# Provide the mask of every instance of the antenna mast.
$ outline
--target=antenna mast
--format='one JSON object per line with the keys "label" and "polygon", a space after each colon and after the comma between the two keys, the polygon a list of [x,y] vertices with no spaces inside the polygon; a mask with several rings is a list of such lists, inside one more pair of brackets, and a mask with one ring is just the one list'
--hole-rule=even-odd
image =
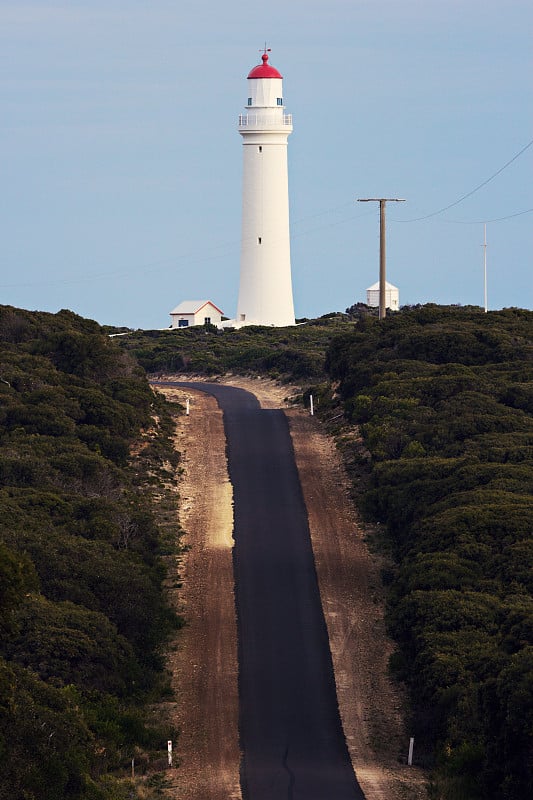
{"label": "antenna mast", "polygon": [[484,242],[482,246],[484,251],[484,310],[486,314],[488,310],[487,285],[487,248],[486,227],[486,223],[484,223]]}

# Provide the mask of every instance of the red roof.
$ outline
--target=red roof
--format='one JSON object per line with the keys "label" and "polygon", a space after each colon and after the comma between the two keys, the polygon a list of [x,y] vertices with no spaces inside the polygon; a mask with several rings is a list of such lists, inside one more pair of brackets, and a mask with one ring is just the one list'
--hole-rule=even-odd
{"label": "red roof", "polygon": [[248,79],[277,78],[281,80],[282,76],[275,68],[268,64],[269,55],[265,52],[262,56],[262,64],[258,65],[252,69],[248,76]]}

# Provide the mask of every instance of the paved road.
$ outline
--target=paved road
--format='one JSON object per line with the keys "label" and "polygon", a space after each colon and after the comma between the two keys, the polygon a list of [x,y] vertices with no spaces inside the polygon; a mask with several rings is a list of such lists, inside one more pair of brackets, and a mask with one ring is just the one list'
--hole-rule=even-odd
{"label": "paved road", "polygon": [[262,410],[255,396],[243,390],[221,385],[179,383],[214,395],[223,411],[227,445],[229,472],[234,494],[234,564],[239,642],[240,734],[243,757],[241,771],[244,800],[365,800],[354,775],[340,721],[327,631],[321,605],[304,501],[296,468],[287,420],[282,410]]}

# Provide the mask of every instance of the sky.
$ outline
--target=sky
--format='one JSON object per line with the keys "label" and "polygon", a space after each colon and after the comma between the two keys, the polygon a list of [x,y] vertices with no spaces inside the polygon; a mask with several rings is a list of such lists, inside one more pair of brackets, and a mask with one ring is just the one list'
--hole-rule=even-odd
{"label": "sky", "polygon": [[135,328],[167,328],[170,310],[183,300],[210,299],[230,317],[235,315],[239,282],[242,146],[236,123],[248,96],[246,78],[265,44],[271,48],[270,63],[282,73],[285,104],[295,126],[288,145],[292,275],[296,317],[314,317],[366,301],[366,289],[379,278],[379,206],[355,202],[366,197],[405,198],[406,202],[387,204],[387,279],[400,288],[400,303],[483,304],[485,253],[489,308],[533,307],[532,231],[533,227],[532,56],[533,4],[528,0],[276,0],[260,3],[205,0],[0,0],[0,303],[54,312],[66,308],[98,322]]}

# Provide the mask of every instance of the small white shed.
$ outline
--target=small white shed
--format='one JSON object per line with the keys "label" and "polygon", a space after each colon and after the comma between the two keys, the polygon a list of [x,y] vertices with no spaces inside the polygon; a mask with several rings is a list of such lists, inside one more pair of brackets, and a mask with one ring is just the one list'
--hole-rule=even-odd
{"label": "small white shed", "polygon": [[194,301],[183,301],[170,312],[171,320],[170,328],[184,328],[192,326],[211,324],[219,326],[222,320],[223,312],[210,301],[206,300]]}
{"label": "small white shed", "polygon": [[[399,303],[399,288],[387,282],[385,284],[385,304],[386,308],[392,311],[398,311],[400,306]],[[380,285],[379,281],[366,289],[367,301],[367,305],[371,307],[379,307],[379,301]]]}

